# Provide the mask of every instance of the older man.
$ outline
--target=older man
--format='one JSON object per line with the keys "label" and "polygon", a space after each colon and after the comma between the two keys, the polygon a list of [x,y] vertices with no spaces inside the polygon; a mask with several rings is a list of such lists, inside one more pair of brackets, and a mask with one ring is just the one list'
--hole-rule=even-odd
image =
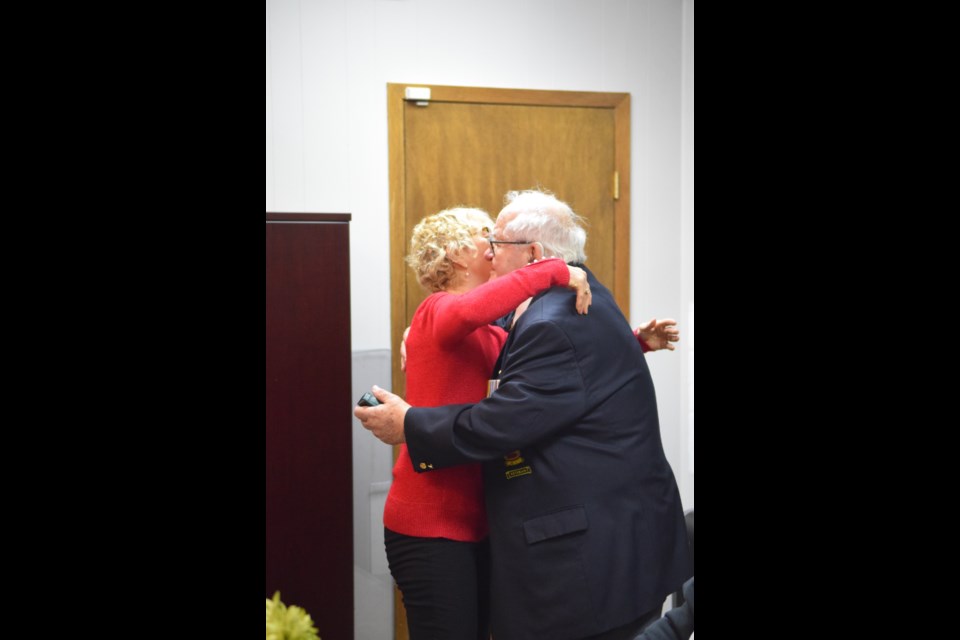
{"label": "older man", "polygon": [[[585,317],[577,314],[566,289],[552,288],[519,308],[494,376],[500,380],[491,396],[480,403],[430,408],[412,408],[395,395],[375,388],[381,406],[355,409],[355,415],[382,441],[393,444],[405,441],[418,473],[479,460],[484,463],[484,483],[491,540],[491,629],[496,640],[515,640],[539,638],[608,640],[634,637],[648,622],[658,617],[665,597],[691,576],[684,518],[676,482],[662,449],[653,384],[641,348],[609,291],[587,270],[594,303]],[[487,255],[500,276],[544,256],[558,256],[583,268],[586,234],[572,209],[548,193],[511,191],[495,225]]]}

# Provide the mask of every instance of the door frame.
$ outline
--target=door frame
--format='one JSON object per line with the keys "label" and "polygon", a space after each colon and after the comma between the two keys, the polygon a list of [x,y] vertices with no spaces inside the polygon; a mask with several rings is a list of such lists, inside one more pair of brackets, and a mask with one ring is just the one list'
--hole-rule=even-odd
{"label": "door frame", "polygon": [[[629,291],[630,195],[630,93],[616,93],[485,88],[401,83],[387,83],[390,226],[391,306],[391,363],[393,392],[401,395],[405,393],[404,376],[400,370],[399,349],[406,320],[403,315],[407,305],[404,271],[406,246],[412,230],[406,226],[405,197],[405,88],[410,87],[430,89],[430,102],[476,103],[543,106],[612,108],[614,116],[614,161],[615,173],[610,186],[614,199],[614,283],[607,283],[624,315],[629,318]],[[499,212],[490,211],[493,218]]]}

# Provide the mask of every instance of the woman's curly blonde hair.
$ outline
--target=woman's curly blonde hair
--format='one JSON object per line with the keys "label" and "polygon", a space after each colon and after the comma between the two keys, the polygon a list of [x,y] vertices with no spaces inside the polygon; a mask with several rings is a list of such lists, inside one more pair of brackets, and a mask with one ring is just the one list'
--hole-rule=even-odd
{"label": "woman's curly blonde hair", "polygon": [[494,224],[489,215],[481,209],[462,207],[454,207],[423,218],[414,228],[411,243],[411,253],[406,258],[407,263],[412,267],[421,286],[431,292],[445,291],[452,283],[455,277],[454,262],[464,250],[474,255],[480,248],[476,247],[472,237],[476,234],[486,235]]}

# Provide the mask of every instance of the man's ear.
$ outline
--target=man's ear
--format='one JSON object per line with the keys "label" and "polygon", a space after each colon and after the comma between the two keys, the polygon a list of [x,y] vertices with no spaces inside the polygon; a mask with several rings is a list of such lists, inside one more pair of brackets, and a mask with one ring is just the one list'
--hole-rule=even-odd
{"label": "man's ear", "polygon": [[532,256],[530,262],[542,259],[544,256],[544,252],[542,244],[539,242],[533,242],[530,246],[532,249]]}

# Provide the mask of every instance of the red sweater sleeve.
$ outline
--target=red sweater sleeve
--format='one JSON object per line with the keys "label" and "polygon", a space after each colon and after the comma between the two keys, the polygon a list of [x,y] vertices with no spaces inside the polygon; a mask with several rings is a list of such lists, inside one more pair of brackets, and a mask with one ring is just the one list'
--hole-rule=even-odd
{"label": "red sweater sleeve", "polygon": [[642,339],[639,333],[639,328],[632,331],[641,347],[643,353],[650,352],[651,349],[647,343]]}
{"label": "red sweater sleeve", "polygon": [[638,331],[634,331],[634,335],[635,335],[644,353],[648,352],[651,350],[649,346],[640,336]]}
{"label": "red sweater sleeve", "polygon": [[569,271],[565,262],[557,257],[527,265],[504,276],[498,277],[464,294],[443,296],[438,300],[433,327],[433,339],[443,348],[450,348],[475,329],[490,323],[516,308],[521,302],[534,295],[553,286],[566,286],[569,282]]}

